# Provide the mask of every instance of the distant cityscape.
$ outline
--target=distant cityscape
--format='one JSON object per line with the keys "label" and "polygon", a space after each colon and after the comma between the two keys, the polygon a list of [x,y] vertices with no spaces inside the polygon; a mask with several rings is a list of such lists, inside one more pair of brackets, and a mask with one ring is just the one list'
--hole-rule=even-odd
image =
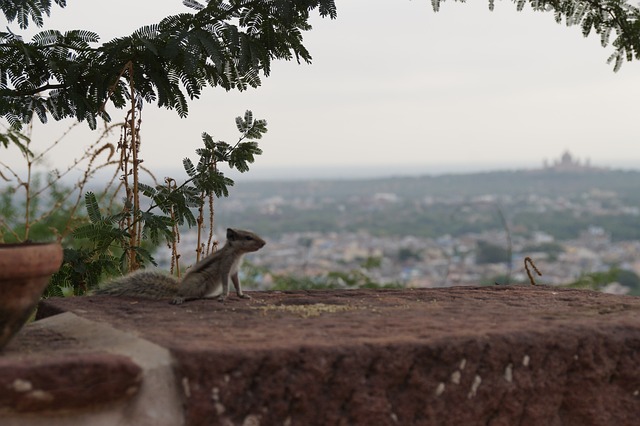
{"label": "distant cityscape", "polygon": [[[238,185],[231,197],[219,201],[216,219],[218,225],[250,228],[266,237],[269,243],[263,250],[247,257],[252,264],[268,272],[259,277],[258,288],[271,288],[274,276],[317,277],[332,271],[361,271],[380,284],[391,283],[411,287],[436,287],[462,285],[529,283],[523,262],[526,256],[532,258],[542,275],[535,280],[542,284],[559,285],[571,283],[588,273],[605,272],[615,268],[640,276],[640,190],[640,173],[618,171],[591,165],[589,161],[580,161],[565,151],[558,160],[543,163],[540,169],[505,174],[498,172],[456,177],[399,179],[331,183],[310,181],[298,183]],[[611,281],[602,290],[625,295],[640,290]],[[182,234],[182,247],[194,247],[190,234]],[[377,260],[374,268],[362,266],[372,259]],[[183,265],[191,262],[187,253],[183,253]],[[159,252],[158,258],[166,262],[167,255]]]}

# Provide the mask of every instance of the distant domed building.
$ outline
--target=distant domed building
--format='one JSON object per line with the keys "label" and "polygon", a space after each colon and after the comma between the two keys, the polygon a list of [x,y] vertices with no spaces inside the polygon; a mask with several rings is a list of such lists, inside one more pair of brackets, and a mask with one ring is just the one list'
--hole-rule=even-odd
{"label": "distant domed building", "polygon": [[563,172],[594,171],[600,171],[604,168],[595,167],[591,166],[590,162],[588,159],[584,162],[581,162],[577,159],[573,157],[571,153],[567,149],[562,155],[559,160],[554,161],[550,166],[545,159],[543,166],[543,169],[549,171]]}

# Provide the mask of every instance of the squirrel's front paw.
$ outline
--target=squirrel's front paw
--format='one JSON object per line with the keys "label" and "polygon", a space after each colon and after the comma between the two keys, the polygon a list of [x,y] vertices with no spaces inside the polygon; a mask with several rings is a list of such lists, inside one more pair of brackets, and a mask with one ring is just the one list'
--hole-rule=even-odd
{"label": "squirrel's front paw", "polygon": [[222,303],[225,302],[226,298],[226,297],[222,295],[218,297],[218,301]]}
{"label": "squirrel's front paw", "polygon": [[242,293],[243,294],[238,294],[238,297],[245,299],[251,299],[251,296],[250,296],[246,294]]}
{"label": "squirrel's front paw", "polygon": [[178,305],[183,303],[184,302],[184,298],[180,297],[175,297],[170,303],[174,305]]}

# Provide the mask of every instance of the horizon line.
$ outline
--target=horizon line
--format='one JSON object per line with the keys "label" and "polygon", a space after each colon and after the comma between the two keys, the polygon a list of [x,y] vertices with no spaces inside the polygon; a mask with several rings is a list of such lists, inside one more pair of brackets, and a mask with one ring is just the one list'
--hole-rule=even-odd
{"label": "horizon line", "polygon": [[[260,181],[289,181],[312,180],[361,180],[428,176],[465,175],[496,172],[542,171],[546,168],[543,162],[496,162],[494,163],[470,163],[374,164],[306,165],[293,166],[289,165],[268,165],[254,164],[248,172],[241,173],[234,169],[225,168],[221,171],[229,177],[237,181],[241,180],[245,182]],[[585,169],[613,171],[640,171],[640,159],[634,160],[611,161],[607,164],[590,162]],[[165,176],[173,176],[184,173],[184,169],[177,167],[157,167],[153,174],[159,179]],[[100,179],[101,172],[91,179]],[[103,173],[111,175],[113,171]],[[70,176],[66,181],[74,179]]]}
{"label": "horizon line", "polygon": [[[353,180],[404,177],[437,176],[475,174],[481,173],[519,171],[540,171],[545,170],[544,164],[534,164],[530,162],[516,163],[470,163],[420,164],[366,165],[357,164],[351,165],[305,166],[255,166],[248,172],[243,174],[233,170],[225,170],[233,180],[241,177],[243,181],[286,180]],[[634,161],[627,160],[612,162],[608,164],[592,163],[588,166],[593,170],[622,171],[640,171],[640,160]]]}

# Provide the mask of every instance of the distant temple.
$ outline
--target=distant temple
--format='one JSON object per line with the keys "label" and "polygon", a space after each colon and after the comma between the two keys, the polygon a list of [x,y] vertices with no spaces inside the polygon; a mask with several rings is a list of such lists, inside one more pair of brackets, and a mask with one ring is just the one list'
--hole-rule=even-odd
{"label": "distant temple", "polygon": [[547,160],[544,160],[543,165],[543,169],[549,171],[565,172],[588,171],[600,171],[604,169],[592,166],[589,159],[582,162],[577,159],[575,159],[569,151],[565,151],[562,155],[559,160],[556,160],[550,165]]}

